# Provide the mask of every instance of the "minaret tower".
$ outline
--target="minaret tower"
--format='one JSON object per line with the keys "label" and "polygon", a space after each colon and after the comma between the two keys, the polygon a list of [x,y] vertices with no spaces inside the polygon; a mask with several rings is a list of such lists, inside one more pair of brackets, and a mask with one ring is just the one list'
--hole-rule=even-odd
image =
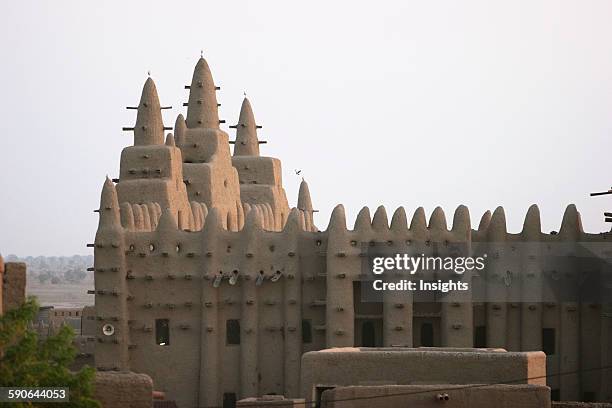
{"label": "minaret tower", "polygon": [[151,77],[148,77],[144,85],[139,104],[137,108],[137,115],[136,124],[134,128],[134,146],[145,145],[159,145],[164,143],[164,127],[161,112],[161,108],[155,84]]}
{"label": "minaret tower", "polygon": [[306,230],[314,232],[318,231],[314,224],[313,216],[315,211],[312,204],[311,197],[308,186],[307,182],[303,179],[300,185],[299,191],[298,198],[297,208],[304,214]]}
{"label": "minaret tower", "polygon": [[259,145],[259,141],[257,135],[257,127],[251,105],[248,99],[245,97],[242,104],[239,119],[239,123],[235,126],[237,130],[234,152],[234,156],[260,156]]}
{"label": "minaret tower", "polygon": [[210,69],[205,59],[202,56],[197,63],[193,75],[191,84],[188,88],[190,90],[186,122],[187,128],[206,128],[219,129],[218,103],[216,97],[216,90],[221,89],[214,84]]}
{"label": "minaret tower", "polygon": [[[128,107],[128,109],[137,109],[136,125],[132,128],[123,128],[134,132],[134,146],[128,146],[122,152],[121,158],[120,177],[116,188],[119,203],[133,205],[152,203],[156,203],[162,208],[169,208],[176,218],[181,211],[186,217],[189,212],[189,204],[183,179],[181,151],[174,144],[174,138],[170,133],[166,144],[164,140],[164,131],[172,128],[164,127],[161,112],[162,108],[160,104],[155,84],[152,78],[148,77],[144,85],[138,107]],[[156,226],[159,213],[150,220]]]}
{"label": "minaret tower", "polygon": [[258,140],[257,129],[261,128],[255,120],[251,104],[245,96],[241,108],[238,123],[231,127],[236,129],[236,136],[234,152],[232,163],[238,172],[240,183],[240,193],[242,202],[252,205],[269,205],[272,211],[273,225],[265,225],[265,229],[281,231],[289,213],[289,208],[285,192],[282,183],[282,172],[280,160],[273,158],[260,156],[259,144],[265,143]]}
{"label": "minaret tower", "polygon": [[219,119],[216,91],[220,89],[214,82],[209,66],[204,58],[199,58],[193,73],[191,84],[185,87],[190,90],[187,105],[187,114],[184,123],[181,117],[177,118],[177,141],[182,153],[184,175],[189,201],[203,203],[209,208],[217,207],[224,228],[235,230],[239,228],[238,214],[241,210],[240,191],[237,172],[232,166],[228,135],[218,126],[225,121]]}

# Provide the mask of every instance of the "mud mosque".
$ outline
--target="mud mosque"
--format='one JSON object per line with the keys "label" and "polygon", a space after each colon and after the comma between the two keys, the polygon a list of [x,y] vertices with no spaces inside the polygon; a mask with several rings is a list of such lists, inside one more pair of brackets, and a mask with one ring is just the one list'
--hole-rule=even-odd
{"label": "mud mosque", "polygon": [[[134,144],[122,149],[119,178],[105,180],[102,190],[94,252],[96,335],[95,364],[99,371],[133,371],[150,375],[158,387],[184,407],[225,405],[228,401],[271,394],[309,398],[301,373],[304,353],[331,348],[373,347],[381,350],[441,347],[459,350],[475,348],[504,349],[510,352],[544,351],[547,380],[553,399],[602,401],[612,399],[612,311],[609,303],[572,296],[554,300],[547,291],[579,273],[602,275],[604,297],[612,291],[612,233],[584,233],[577,208],[568,205],[558,233],[542,233],[537,205],[528,209],[522,233],[508,234],[503,207],[486,213],[475,226],[466,207],[456,208],[450,228],[442,208],[435,208],[428,221],[422,208],[416,209],[410,221],[403,207],[395,210],[390,218],[383,206],[372,214],[365,206],[349,229],[342,204],[336,207],[324,232],[315,227],[309,186],[302,180],[296,205],[290,205],[283,188],[280,159],[260,155],[259,127],[251,105],[245,97],[235,128],[235,141],[220,126],[215,85],[207,61],[198,60],[189,89],[186,117],[179,114],[172,130],[163,123],[159,98],[152,78],[146,80],[136,112],[135,126],[123,129],[134,133]],[[450,294],[444,299],[416,299],[417,295],[385,292],[381,301],[371,302],[362,299],[363,267],[369,248],[380,246],[399,254],[490,254],[485,270],[465,277],[475,289],[467,294]],[[446,368],[430,364],[431,376],[444,380]]]}

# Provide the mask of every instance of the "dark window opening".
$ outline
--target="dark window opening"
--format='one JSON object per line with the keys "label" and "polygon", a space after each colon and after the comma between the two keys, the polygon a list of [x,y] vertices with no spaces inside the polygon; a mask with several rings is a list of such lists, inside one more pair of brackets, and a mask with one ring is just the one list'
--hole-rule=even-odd
{"label": "dark window opening", "polygon": [[560,390],[558,389],[552,389],[551,392],[551,400],[554,401],[560,401]]}
{"label": "dark window opening", "polygon": [[362,340],[361,345],[364,347],[376,347],[376,339],[375,326],[372,321],[365,321],[362,325]]}
{"label": "dark window opening", "polygon": [[486,326],[476,326],[474,332],[474,347],[477,348],[485,348],[487,347]]}
{"label": "dark window opening", "polygon": [[434,345],[434,338],[433,325],[430,323],[424,323],[421,325],[420,336],[420,346],[423,347],[433,347]]}
{"label": "dark window opening", "polygon": [[156,319],[155,323],[156,335],[156,344],[163,346],[167,346],[170,344],[169,319]]}
{"label": "dark window opening", "polygon": [[311,320],[304,319],[303,321],[302,319],[302,343],[306,344],[312,342],[312,327]]}
{"label": "dark window opening", "polygon": [[226,321],[226,345],[240,345],[240,321],[235,319],[231,319]]}
{"label": "dark window opening", "polygon": [[223,396],[223,408],[235,408],[236,406],[236,394],[234,393],[224,393]]}
{"label": "dark window opening", "polygon": [[547,355],[555,355],[555,328],[542,328],[542,351]]}

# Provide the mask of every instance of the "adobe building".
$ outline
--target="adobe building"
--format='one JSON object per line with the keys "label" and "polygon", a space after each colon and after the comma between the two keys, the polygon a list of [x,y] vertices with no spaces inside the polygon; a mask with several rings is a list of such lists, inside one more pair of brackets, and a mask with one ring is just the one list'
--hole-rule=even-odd
{"label": "adobe building", "polygon": [[3,313],[18,307],[26,300],[26,267],[25,263],[17,262],[4,262],[3,258],[0,255],[0,315]]}
{"label": "adobe building", "polygon": [[[150,375],[158,388],[181,406],[214,406],[273,393],[292,399],[306,397],[299,391],[302,354],[334,347],[478,347],[501,348],[511,351],[546,351],[546,371],[554,400],[612,400],[612,358],[611,233],[584,233],[577,208],[568,206],[557,234],[542,233],[537,205],[529,208],[521,234],[508,234],[503,207],[483,215],[476,229],[465,205],[456,209],[450,228],[442,208],[436,208],[428,221],[422,208],[416,210],[410,222],[403,207],[396,209],[390,220],[384,207],[377,208],[373,217],[365,206],[350,230],[341,204],[335,208],[325,231],[320,231],[313,223],[313,207],[308,185],[302,181],[296,205],[290,206],[283,188],[280,160],[260,155],[257,123],[250,102],[245,98],[236,125],[235,141],[220,127],[216,94],[217,88],[205,59],[198,60],[189,89],[186,117],[178,115],[172,135],[162,120],[162,108],[152,78],[146,80],[133,127],[134,143],[122,151],[119,180],[106,179],[102,190],[95,246],[96,367],[100,370],[129,370]],[[443,298],[421,299],[416,295],[386,292],[379,302],[362,299],[365,277],[363,266],[373,247],[400,254],[448,256],[489,255],[484,272],[463,274],[474,290],[467,294],[451,293]],[[577,279],[589,280],[596,275],[598,296],[585,296]]]}

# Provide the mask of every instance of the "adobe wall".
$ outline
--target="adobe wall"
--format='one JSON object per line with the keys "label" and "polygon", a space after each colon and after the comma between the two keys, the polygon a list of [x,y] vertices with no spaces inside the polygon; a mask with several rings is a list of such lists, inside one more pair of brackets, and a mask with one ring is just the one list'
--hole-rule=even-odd
{"label": "adobe wall", "polygon": [[2,310],[5,312],[18,307],[25,302],[26,296],[26,264],[17,262],[9,262],[4,264],[4,269],[2,291]]}
{"label": "adobe wall", "polygon": [[426,350],[399,348],[395,349],[339,348],[306,353],[302,356],[301,377],[301,394],[307,398],[316,398],[316,388],[320,386],[331,387],[370,384],[399,385],[410,384],[478,384],[507,383],[545,385],[546,369],[546,356],[541,352],[460,351],[441,349],[436,350],[430,349]]}
{"label": "adobe wall", "polygon": [[85,306],[82,311],[81,320],[81,334],[84,336],[96,336],[97,333],[96,328],[96,324],[95,320],[96,316],[95,306]]}
{"label": "adobe wall", "polygon": [[528,384],[530,385],[474,385],[468,386],[446,385],[353,386],[349,387],[340,387],[322,392],[321,408],[369,408],[374,407],[397,408],[436,408],[442,406],[446,408],[489,408],[498,406],[528,408],[550,408],[550,389],[545,386]]}
{"label": "adobe wall", "polygon": [[114,373],[109,373],[97,372],[94,381],[94,399],[99,400],[103,408],[151,408],[153,403],[153,380],[147,375],[130,372]]}

